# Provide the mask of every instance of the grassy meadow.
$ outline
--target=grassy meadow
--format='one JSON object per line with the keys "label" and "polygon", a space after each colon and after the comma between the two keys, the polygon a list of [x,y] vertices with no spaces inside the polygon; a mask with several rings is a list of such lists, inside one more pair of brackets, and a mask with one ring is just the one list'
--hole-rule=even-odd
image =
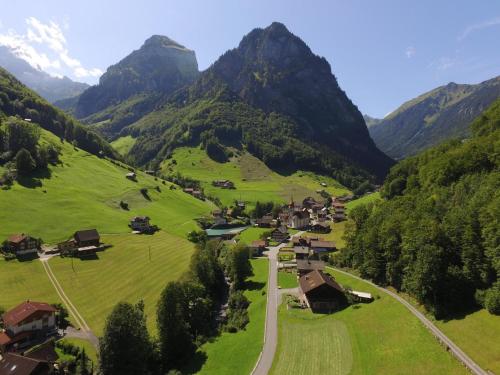
{"label": "grassy meadow", "polygon": [[368,194],[347,203],[346,206],[346,210],[347,212],[355,207],[359,205],[366,204],[370,202],[373,202],[379,199],[381,199],[380,194],[379,192],[373,192],[375,193]]}
{"label": "grassy meadow", "polygon": [[424,327],[403,305],[364,282],[331,270],[331,272],[340,284],[358,290],[372,293],[377,298],[372,303],[355,305],[330,315],[312,314],[309,310],[287,309],[282,306],[279,312],[279,337],[278,348],[271,374],[291,374],[304,375],[314,373],[345,374],[467,374],[467,372],[452,355],[447,352]]}
{"label": "grassy meadow", "polygon": [[129,135],[124,137],[119,138],[111,143],[113,147],[119,154],[123,156],[127,154],[136,142],[136,139]]}
{"label": "grassy meadow", "polygon": [[254,272],[254,276],[250,278],[249,289],[244,293],[251,302],[248,309],[249,317],[249,322],[245,329],[236,333],[224,333],[220,336],[215,338],[213,342],[208,342],[201,347],[198,354],[199,362],[191,364],[196,368],[187,369],[187,373],[195,373],[205,375],[223,375],[250,374],[262,349],[263,342],[267,296],[268,260],[262,259],[255,259],[251,261]]}
{"label": "grassy meadow", "polygon": [[285,271],[279,271],[278,274],[278,286],[282,289],[286,289],[295,288],[298,286],[297,273],[294,271],[289,272]]}
{"label": "grassy meadow", "polygon": [[7,310],[12,308],[26,300],[38,301],[52,303],[57,303],[61,302],[42,265],[39,260],[27,261],[21,262],[17,260],[5,261],[0,256],[0,307]]}
{"label": "grassy meadow", "polygon": [[50,260],[50,266],[66,294],[82,315],[96,335],[102,335],[105,319],[117,302],[124,301],[135,303],[140,299],[144,299],[148,326],[151,333],[155,335],[156,304],[165,285],[170,281],[179,279],[187,269],[194,247],[191,243],[184,239],[168,233],[161,231],[153,235],[140,235],[128,234],[103,236],[102,241],[113,246],[98,254],[98,259],[84,260],[55,257]]}
{"label": "grassy meadow", "polygon": [[[38,186],[35,179],[24,179],[21,184],[16,182],[11,188],[0,192],[0,207],[9,214],[0,216],[0,236],[2,240],[12,233],[28,233],[36,237],[41,237],[45,242],[52,243],[67,239],[78,229],[96,228],[101,233],[129,233],[128,222],[132,216],[147,215],[151,217],[151,221],[165,231],[182,237],[197,227],[194,218],[208,214],[212,208],[212,204],[198,200],[184,193],[180,189],[169,190],[170,183],[163,184],[147,174],[138,171],[138,183],[125,179],[126,169],[72,147],[69,143],[61,144],[55,137],[44,131],[43,137],[52,141],[56,141],[62,148],[61,164],[50,167],[49,176],[38,176],[42,186]],[[121,200],[128,202],[130,210],[122,210],[119,205]],[[140,192],[140,188],[148,188],[149,199],[145,198]],[[161,191],[154,190],[158,185]]]}
{"label": "grassy meadow", "polygon": [[[239,156],[233,157],[229,162],[219,163],[210,159],[203,149],[183,147],[175,150],[172,159],[166,160],[162,165],[162,173],[169,174],[179,172],[183,175],[201,181],[206,193],[218,197],[226,205],[232,205],[235,200],[243,200],[251,204],[258,201],[288,202],[292,196],[297,200],[301,200],[307,196],[320,197],[316,190],[323,189],[334,195],[340,195],[350,192],[331,177],[318,176],[312,173],[299,171],[289,176],[284,176],[272,171],[262,162],[248,153],[244,153]],[[211,182],[217,179],[227,179],[234,182],[236,189],[222,189],[211,186]],[[327,187],[323,188],[320,184],[322,182],[326,183]]]}

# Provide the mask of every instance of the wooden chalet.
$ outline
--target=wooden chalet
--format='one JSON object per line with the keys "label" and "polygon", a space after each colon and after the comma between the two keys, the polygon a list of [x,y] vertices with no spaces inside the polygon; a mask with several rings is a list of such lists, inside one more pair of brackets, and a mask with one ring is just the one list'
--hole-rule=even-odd
{"label": "wooden chalet", "polygon": [[73,236],[78,256],[83,256],[81,257],[93,255],[101,247],[100,240],[100,236],[96,229],[92,229],[88,230],[83,230],[75,232],[74,236]]}
{"label": "wooden chalet", "polygon": [[324,221],[317,221],[310,227],[310,231],[316,233],[327,233],[331,232],[331,229],[330,224]]}
{"label": "wooden chalet", "polygon": [[261,218],[259,218],[255,220],[255,223],[258,227],[263,228],[269,228],[272,226],[273,220],[273,216],[271,215],[265,215]]}
{"label": "wooden chalet", "polygon": [[347,300],[343,288],[329,275],[319,270],[314,270],[301,276],[299,280],[299,299],[314,312],[332,312],[347,304]]}
{"label": "wooden chalet", "polygon": [[310,242],[310,246],[311,250],[315,253],[320,253],[331,252],[336,250],[336,247],[335,242],[331,241],[317,240],[311,240]]}
{"label": "wooden chalet", "polygon": [[281,226],[272,231],[271,235],[271,239],[276,242],[280,243],[286,241],[289,237],[288,228],[287,230],[286,226]]}
{"label": "wooden chalet", "polygon": [[266,249],[268,245],[268,241],[266,240],[256,240],[251,243],[249,247],[251,251],[253,256],[261,256],[262,254]]}
{"label": "wooden chalet", "polygon": [[147,216],[137,216],[135,217],[134,217],[130,220],[129,227],[134,231],[142,233],[146,233],[151,232],[152,228],[151,224],[150,223],[150,218]]}
{"label": "wooden chalet", "polygon": [[40,240],[30,236],[27,234],[22,233],[20,234],[15,234],[8,237],[6,245],[7,250],[17,255],[36,254],[41,244]]}
{"label": "wooden chalet", "polygon": [[301,276],[305,275],[310,272],[315,271],[323,271],[325,267],[325,262],[324,262],[320,260],[302,259],[298,259],[296,260],[297,268],[297,272],[299,276]]}
{"label": "wooden chalet", "polygon": [[296,260],[307,260],[310,254],[309,248],[305,246],[294,246],[293,249],[295,256]]}

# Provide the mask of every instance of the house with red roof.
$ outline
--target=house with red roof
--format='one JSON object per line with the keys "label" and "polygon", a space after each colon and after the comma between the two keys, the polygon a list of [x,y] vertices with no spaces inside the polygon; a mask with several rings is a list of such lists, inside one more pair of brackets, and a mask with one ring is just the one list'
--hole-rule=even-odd
{"label": "house with red roof", "polygon": [[2,318],[4,330],[0,332],[0,352],[16,351],[27,347],[34,343],[42,341],[57,329],[56,322],[56,315],[57,309],[51,305],[43,302],[26,301],[3,314]]}

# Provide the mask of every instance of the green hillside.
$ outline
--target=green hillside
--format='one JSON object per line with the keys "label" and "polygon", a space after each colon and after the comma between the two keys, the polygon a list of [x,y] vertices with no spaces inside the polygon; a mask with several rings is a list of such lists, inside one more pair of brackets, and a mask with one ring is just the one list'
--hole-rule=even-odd
{"label": "green hillside", "polygon": [[[57,142],[61,148],[61,164],[49,167],[48,172],[16,182],[11,188],[0,192],[0,208],[9,214],[0,216],[0,239],[17,232],[24,232],[41,238],[48,243],[67,239],[77,229],[96,228],[103,233],[122,233],[129,232],[128,221],[134,215],[147,215],[164,231],[181,236],[197,227],[193,219],[208,213],[212,206],[208,203],[197,200],[179,190],[169,190],[171,183],[164,183],[138,171],[138,181],[134,182],[124,178],[128,170],[76,148],[65,142],[61,144],[58,138],[43,130],[42,139],[49,142]],[[129,204],[130,211],[121,209],[119,205],[122,200]],[[146,199],[140,192],[140,188],[147,188],[150,200]],[[157,185],[161,191],[156,190]]]}
{"label": "green hillside", "polygon": [[[171,159],[167,159],[161,166],[162,173],[166,175],[180,173],[185,176],[201,181],[206,194],[218,197],[224,205],[228,206],[233,204],[235,200],[242,200],[252,205],[257,201],[288,202],[292,196],[296,200],[302,199],[307,196],[320,197],[315,191],[323,189],[332,195],[343,195],[350,191],[331,178],[316,175],[310,172],[296,172],[288,176],[284,176],[270,170],[262,161],[247,153],[232,157],[228,162],[222,163],[217,162],[208,157],[205,151],[199,148],[182,147],[175,150]],[[236,189],[223,189],[211,186],[212,180],[227,179],[234,182]],[[327,183],[326,187],[321,187],[320,182]]]}

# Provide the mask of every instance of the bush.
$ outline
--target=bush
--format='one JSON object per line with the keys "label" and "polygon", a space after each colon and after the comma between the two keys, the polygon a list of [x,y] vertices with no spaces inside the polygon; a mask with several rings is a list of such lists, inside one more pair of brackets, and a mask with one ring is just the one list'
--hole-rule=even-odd
{"label": "bush", "polygon": [[486,292],[485,299],[484,303],[486,308],[491,314],[500,315],[500,285],[496,285],[490,289]]}

